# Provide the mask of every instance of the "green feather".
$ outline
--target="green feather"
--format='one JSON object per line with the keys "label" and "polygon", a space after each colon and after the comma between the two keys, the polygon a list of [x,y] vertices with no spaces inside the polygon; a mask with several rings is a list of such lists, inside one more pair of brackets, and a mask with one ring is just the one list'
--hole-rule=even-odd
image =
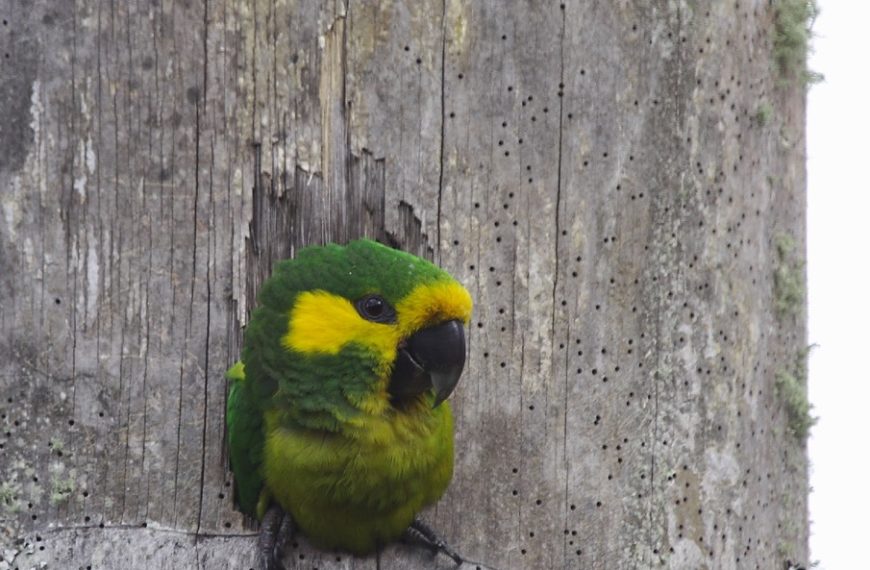
{"label": "green feather", "polygon": [[245,382],[245,370],[242,362],[238,362],[226,372],[226,378],[232,382],[227,401],[227,424],[230,459],[235,478],[235,490],[236,500],[241,510],[247,514],[254,515],[256,506],[263,483],[259,467],[262,461],[264,438],[262,427],[262,412],[253,405],[253,400],[248,393],[249,389]]}

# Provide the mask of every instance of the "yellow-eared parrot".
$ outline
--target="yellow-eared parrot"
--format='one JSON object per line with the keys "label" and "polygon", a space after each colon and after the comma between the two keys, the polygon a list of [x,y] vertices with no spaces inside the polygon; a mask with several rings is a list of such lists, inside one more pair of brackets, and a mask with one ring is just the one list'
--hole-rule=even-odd
{"label": "yellow-eared parrot", "polygon": [[239,509],[261,520],[260,553],[266,568],[279,568],[277,532],[286,513],[294,526],[319,547],[365,555],[402,536],[413,537],[461,562],[460,558],[416,515],[443,495],[453,475],[453,422],[450,404],[445,401],[457,385],[466,359],[465,327],[471,316],[472,300],[467,290],[447,272],[419,257],[364,239],[347,244],[305,247],[294,259],[278,262],[263,286],[246,329],[241,359],[226,373],[231,382],[227,405],[229,453]]}

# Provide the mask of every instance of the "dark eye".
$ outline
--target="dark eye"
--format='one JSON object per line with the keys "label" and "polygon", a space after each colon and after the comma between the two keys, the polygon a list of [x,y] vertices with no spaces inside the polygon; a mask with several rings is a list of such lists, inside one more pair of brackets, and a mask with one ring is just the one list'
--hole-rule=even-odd
{"label": "dark eye", "polygon": [[363,308],[366,315],[372,318],[380,318],[383,314],[385,310],[385,304],[384,300],[378,297],[368,297],[363,304]]}
{"label": "dark eye", "polygon": [[371,321],[381,323],[395,323],[395,311],[384,298],[378,295],[368,295],[356,301],[356,308],[360,315],[364,318]]}

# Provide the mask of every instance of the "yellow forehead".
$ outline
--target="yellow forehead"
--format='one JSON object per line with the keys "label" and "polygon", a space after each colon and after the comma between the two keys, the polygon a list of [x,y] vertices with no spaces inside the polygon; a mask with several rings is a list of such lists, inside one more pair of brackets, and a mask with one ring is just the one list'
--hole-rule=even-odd
{"label": "yellow forehead", "polygon": [[473,305],[471,297],[467,290],[457,282],[453,281],[423,284],[417,287],[407,296],[397,304],[398,325],[402,332],[402,337],[407,336],[426,326],[449,320],[460,320],[466,325],[470,319]]}

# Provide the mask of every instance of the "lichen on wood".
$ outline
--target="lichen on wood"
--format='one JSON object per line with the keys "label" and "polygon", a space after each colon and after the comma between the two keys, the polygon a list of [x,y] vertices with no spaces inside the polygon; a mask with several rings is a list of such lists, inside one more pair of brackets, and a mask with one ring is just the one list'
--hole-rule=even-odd
{"label": "lichen on wood", "polygon": [[779,234],[775,240],[775,248],[776,258],[774,272],[774,296],[777,312],[781,317],[792,316],[802,312],[805,304],[805,287],[804,264],[796,248],[794,239],[789,234]]}
{"label": "lichen on wood", "polygon": [[816,0],[775,0],[774,7],[775,20],[773,40],[773,53],[776,66],[776,72],[781,82],[793,82],[799,85],[809,85],[822,81],[823,77],[821,73],[810,70],[807,63],[813,35],[812,26],[820,10]]}
{"label": "lichen on wood", "polygon": [[811,414],[812,406],[809,401],[807,393],[807,357],[812,347],[799,350],[790,366],[784,367],[776,372],[776,388],[778,397],[782,400],[787,416],[788,432],[800,441],[805,442],[813,425],[817,422],[817,418]]}

